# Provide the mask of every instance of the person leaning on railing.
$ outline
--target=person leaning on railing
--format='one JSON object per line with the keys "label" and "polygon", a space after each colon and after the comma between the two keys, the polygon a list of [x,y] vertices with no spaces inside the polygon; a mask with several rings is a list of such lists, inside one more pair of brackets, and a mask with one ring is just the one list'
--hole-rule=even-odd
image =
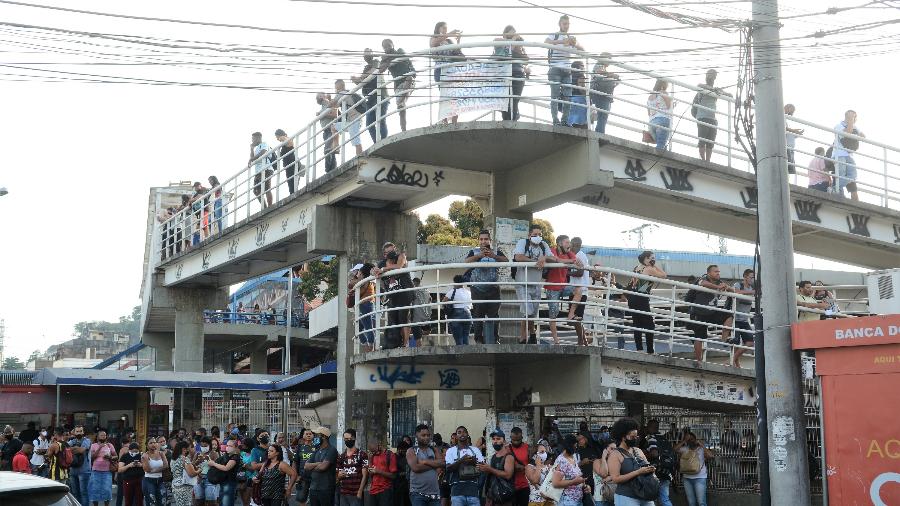
{"label": "person leaning on railing", "polygon": [[[528,56],[523,46],[515,45],[511,46],[494,46],[494,55],[500,60],[511,60],[511,75],[509,107],[501,113],[503,120],[518,120],[520,116],[518,106],[524,87],[526,78],[530,75],[530,70],[527,65]],[[522,37],[516,33],[515,29],[511,24],[504,28],[502,36],[494,41],[525,41]]]}
{"label": "person leaning on railing", "polygon": [[[365,351],[372,351],[374,348],[374,333],[372,330],[375,324],[374,313],[375,282],[370,280],[359,288],[359,303],[357,307],[357,316],[359,320],[359,340]],[[348,290],[352,295],[354,286],[362,280],[371,276],[371,272],[374,265],[367,263],[355,265],[351,271],[350,280],[348,284]]]}
{"label": "person leaning on railing", "polygon": [[[655,285],[653,281],[641,279],[634,277],[629,284],[627,296],[628,306],[631,311],[634,340],[637,351],[644,351],[642,336],[646,336],[648,354],[654,354],[654,348],[653,343],[655,326],[650,308],[649,295]],[[638,257],[639,264],[632,271],[646,276],[651,276],[666,279],[668,274],[657,266],[654,253],[648,250],[642,252]]]}
{"label": "person leaning on railing", "polygon": [[441,301],[450,303],[449,319],[457,321],[451,321],[449,326],[456,345],[468,345],[468,339],[472,324],[471,320],[472,316],[470,311],[471,307],[472,297],[471,292],[465,284],[465,278],[461,275],[457,275],[453,277],[454,286],[444,294]]}
{"label": "person leaning on railing", "polygon": [[411,290],[413,283],[409,272],[395,275],[387,274],[391,271],[406,268],[408,264],[406,254],[400,251],[394,243],[388,242],[383,245],[382,251],[384,259],[371,271],[375,275],[381,277],[383,290],[387,295],[388,302],[391,308],[387,311],[389,327],[386,332],[386,337],[390,336],[390,341],[385,343],[384,347],[391,348],[398,347],[401,343],[395,336],[399,332],[402,338],[402,347],[408,347],[410,334],[410,306],[413,300],[413,295]]}

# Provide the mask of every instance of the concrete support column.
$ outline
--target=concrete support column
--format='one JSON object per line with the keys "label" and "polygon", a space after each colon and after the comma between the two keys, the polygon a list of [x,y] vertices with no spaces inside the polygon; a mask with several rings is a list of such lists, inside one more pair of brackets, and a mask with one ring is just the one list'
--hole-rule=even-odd
{"label": "concrete support column", "polygon": [[[250,370],[251,374],[267,374],[268,356],[269,342],[267,341],[262,343],[255,349],[250,352]],[[252,391],[247,393],[250,400],[258,400],[266,398],[266,392]]]}
{"label": "concrete support column", "polygon": [[175,372],[204,372],[203,364],[204,336],[202,307],[192,301],[176,306],[175,325],[175,337],[174,368]]}
{"label": "concrete support column", "polygon": [[174,371],[173,354],[173,350],[175,343],[175,338],[173,333],[162,333],[146,332],[141,336],[141,341],[148,346],[154,348],[155,361],[154,365],[155,371]]}

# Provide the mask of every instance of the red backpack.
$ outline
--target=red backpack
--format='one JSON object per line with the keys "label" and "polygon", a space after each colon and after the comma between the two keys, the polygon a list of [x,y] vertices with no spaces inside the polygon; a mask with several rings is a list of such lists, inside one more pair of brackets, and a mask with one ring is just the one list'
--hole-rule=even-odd
{"label": "red backpack", "polygon": [[56,458],[58,459],[58,466],[63,469],[69,469],[71,466],[74,459],[74,455],[70,446],[67,443],[59,441],[61,442],[57,442],[60,446],[60,450],[57,454]]}

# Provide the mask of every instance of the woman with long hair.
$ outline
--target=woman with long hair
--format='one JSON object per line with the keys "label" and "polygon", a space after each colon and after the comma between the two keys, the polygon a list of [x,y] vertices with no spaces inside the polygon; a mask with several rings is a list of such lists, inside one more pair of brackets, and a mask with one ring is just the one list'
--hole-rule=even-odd
{"label": "woman with long hair", "polygon": [[616,451],[607,457],[608,475],[612,482],[616,484],[615,497],[615,506],[654,506],[654,502],[650,500],[640,499],[634,489],[634,480],[641,475],[654,473],[656,468],[650,465],[645,455],[637,446],[639,442],[638,430],[639,426],[637,422],[630,418],[623,418],[616,421],[611,430],[611,435],[616,445]]}
{"label": "woman with long hair", "polygon": [[199,470],[193,463],[190,458],[190,450],[191,446],[188,441],[181,441],[176,444],[173,453],[173,459],[171,463],[171,468],[173,476],[172,489],[172,493],[174,501],[173,506],[191,506],[193,494],[193,485],[184,482],[184,474],[192,478],[200,475]]}
{"label": "woman with long hair", "polygon": [[655,140],[657,149],[666,150],[671,132],[670,128],[673,109],[673,100],[668,91],[668,82],[664,79],[658,79],[651,93],[648,98],[647,105],[649,120],[649,130],[651,135]]}
{"label": "woman with long hair", "polygon": [[[455,45],[460,43],[462,31],[458,30],[454,30],[448,33],[447,22],[440,21],[435,25],[433,34],[430,38],[430,48],[437,48],[455,43],[452,39],[456,38]],[[450,63],[464,59],[462,51],[458,49],[450,50],[444,50],[436,49],[433,51],[434,57],[434,70],[433,75],[435,83],[441,82],[442,67]],[[458,115],[454,115],[449,118],[453,123],[457,123],[458,119]],[[447,118],[443,118],[442,123],[447,123]]]}
{"label": "woman with long hair", "polygon": [[[267,458],[255,479],[260,483],[261,495],[263,506],[283,506],[292,493],[298,476],[293,467],[283,460],[283,451],[281,446],[277,444],[271,444],[267,451]],[[285,476],[290,478],[286,489],[285,487]]]}
{"label": "woman with long hair", "polygon": [[215,175],[212,175],[207,178],[214,195],[213,206],[213,216],[216,227],[216,233],[221,235],[223,228],[223,212],[222,191],[221,184]]}
{"label": "woman with long hair", "polygon": [[585,492],[586,480],[581,471],[576,456],[577,439],[573,434],[567,434],[562,441],[562,452],[556,459],[554,464],[556,468],[553,472],[552,483],[553,487],[564,489],[556,506],[577,506],[582,504],[582,497]]}
{"label": "woman with long hair", "polygon": [[[642,336],[646,335],[647,343],[647,354],[654,354],[653,342],[655,325],[651,314],[650,303],[650,293],[655,284],[652,280],[641,279],[634,277],[628,287],[627,299],[632,319],[632,324],[636,351],[643,351],[643,341]],[[638,257],[639,264],[632,271],[639,274],[661,278],[666,278],[667,274],[660,268],[656,266],[656,260],[653,252],[648,250],[642,252]]]}
{"label": "woman with long hair", "polygon": [[140,461],[143,472],[143,479],[141,483],[141,488],[145,502],[149,504],[152,496],[157,504],[163,504],[162,486],[163,480],[162,471],[169,466],[168,461],[164,452],[160,450],[158,440],[151,437],[148,441],[147,446],[148,450],[141,456]]}

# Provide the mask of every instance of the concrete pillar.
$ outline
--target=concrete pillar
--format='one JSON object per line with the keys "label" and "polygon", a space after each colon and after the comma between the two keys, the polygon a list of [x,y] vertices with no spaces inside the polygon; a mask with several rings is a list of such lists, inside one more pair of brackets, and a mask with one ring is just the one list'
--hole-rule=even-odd
{"label": "concrete pillar", "polygon": [[156,371],[174,371],[173,356],[173,350],[175,342],[175,337],[173,333],[144,332],[141,337],[141,341],[148,346],[154,348],[155,361],[154,366]]}
{"label": "concrete pillar", "polygon": [[[484,222],[487,228],[493,229],[496,217],[499,217],[526,220],[530,221],[533,218],[531,212],[513,212],[509,210],[508,202],[518,196],[510,195],[508,190],[511,173],[503,172],[494,172],[490,197],[490,201],[484,211]],[[479,205],[485,207],[483,202],[479,201]]]}
{"label": "concrete pillar", "polygon": [[203,354],[204,348],[204,328],[203,309],[222,307],[227,299],[227,292],[222,290],[207,288],[168,288],[175,310],[175,350],[173,359],[175,372],[204,372]]}
{"label": "concrete pillar", "polygon": [[[268,342],[264,342],[250,353],[250,370],[251,374],[267,374],[268,352],[269,345]],[[251,391],[247,393],[250,400],[258,400],[266,398],[266,392]]]}

